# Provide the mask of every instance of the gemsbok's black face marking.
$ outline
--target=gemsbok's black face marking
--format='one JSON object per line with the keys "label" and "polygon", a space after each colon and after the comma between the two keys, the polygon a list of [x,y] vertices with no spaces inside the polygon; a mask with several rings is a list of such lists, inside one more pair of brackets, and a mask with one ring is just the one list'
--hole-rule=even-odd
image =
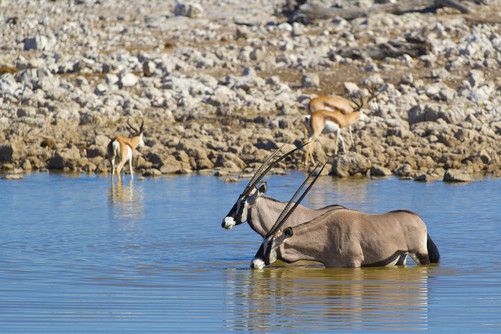
{"label": "gemsbok's black face marking", "polygon": [[277,252],[280,247],[285,241],[287,239],[293,236],[293,230],[290,226],[283,231],[279,233],[275,236],[272,236],[264,239],[260,247],[251,263],[251,268],[260,269],[273,263],[277,260],[278,256]]}
{"label": "gemsbok's black face marking", "polygon": [[260,183],[264,176],[276,165],[281,161],[309,143],[305,143],[290,150],[286,153],[273,160],[281,151],[284,145],[276,149],[257,170],[239,197],[237,201],[222,222],[222,227],[226,229],[230,229],[236,225],[246,222],[249,214],[249,206],[255,202],[256,196],[258,196],[266,191],[266,183]]}
{"label": "gemsbok's black face marking", "polygon": [[266,192],[266,184],[262,182],[258,187],[251,191],[249,195],[241,194],[222,222],[222,228],[230,229],[237,225],[247,222],[249,211],[249,206],[255,202],[256,198]]}

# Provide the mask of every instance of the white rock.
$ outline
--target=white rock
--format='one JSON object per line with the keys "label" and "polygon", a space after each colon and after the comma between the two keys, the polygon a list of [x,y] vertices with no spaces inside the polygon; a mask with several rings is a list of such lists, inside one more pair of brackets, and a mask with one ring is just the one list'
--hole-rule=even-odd
{"label": "white rock", "polygon": [[137,84],[138,80],[138,77],[132,73],[128,72],[122,72],[120,76],[120,85],[123,87],[131,87]]}
{"label": "white rock", "polygon": [[15,80],[13,75],[9,73],[8,73],[1,76],[0,77],[0,96],[5,95],[15,95],[15,93],[18,88],[18,86]]}
{"label": "white rock", "polygon": [[95,93],[98,95],[102,95],[108,90],[108,86],[102,83],[101,83],[96,86]]}
{"label": "white rock", "polygon": [[108,85],[112,85],[118,83],[119,79],[117,75],[113,74],[106,74],[105,76],[105,80]]}

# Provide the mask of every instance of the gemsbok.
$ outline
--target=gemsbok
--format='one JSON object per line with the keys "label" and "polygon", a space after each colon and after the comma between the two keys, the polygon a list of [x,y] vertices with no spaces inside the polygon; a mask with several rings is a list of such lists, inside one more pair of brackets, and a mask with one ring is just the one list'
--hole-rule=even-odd
{"label": "gemsbok", "polygon": [[[266,183],[260,182],[270,169],[274,167],[276,164],[304,146],[304,145],[293,149],[271,162],[271,161],[280,151],[282,147],[279,148],[269,156],[265,162],[261,165],[242,192],[235,203],[222,222],[222,227],[229,230],[235,226],[247,222],[254,231],[263,237],[266,236],[287,204],[287,202],[281,202],[265,195],[267,188]],[[299,205],[289,219],[286,225],[291,226],[308,221],[329,211],[338,208],[344,208],[343,206],[334,204],[318,209],[312,209]]]}
{"label": "gemsbok", "polygon": [[[339,141],[341,141],[343,154],[346,150],[343,137],[341,135],[341,129],[348,128],[350,136],[351,146],[354,143],[351,129],[351,125],[360,119],[364,117],[363,109],[372,99],[376,97],[376,87],[368,87],[369,95],[365,96],[360,95],[349,100],[339,96],[330,97],[326,96],[322,96],[312,99],[309,103],[308,107],[310,114],[304,117],[305,131],[305,142],[311,142],[316,141],[322,133],[336,133],[336,138],[334,150],[337,155]],[[313,144],[306,149],[305,164],[307,167],[309,160],[314,161],[312,152]]]}
{"label": "gemsbok", "polygon": [[[128,160],[129,163],[129,167],[131,178],[133,180],[133,173],[132,162],[133,152],[136,148],[144,146],[143,134],[144,126],[144,119],[141,120],[141,125],[137,128],[130,124],[129,119],[127,119],[126,126],[132,136],[129,137],[118,135],[107,145],[107,154],[110,160],[112,168],[112,180],[115,174],[116,174],[119,180],[121,179],[121,172],[123,167]],[[120,159],[118,164],[115,169],[116,158]]]}
{"label": "gemsbok", "polygon": [[285,227],[288,218],[315,182],[316,177],[292,208],[290,207],[301,187],[291,199],[263,241],[251,264],[252,268],[261,269],[279,260],[288,263],[304,260],[320,262],[326,267],[352,267],[405,265],[405,261],[408,254],[417,265],[426,265],[439,262],[440,256],[438,249],[428,234],[426,225],[418,215],[410,211],[404,210],[391,211],[383,214],[368,214],[344,208],[332,210],[307,222],[294,226]]}

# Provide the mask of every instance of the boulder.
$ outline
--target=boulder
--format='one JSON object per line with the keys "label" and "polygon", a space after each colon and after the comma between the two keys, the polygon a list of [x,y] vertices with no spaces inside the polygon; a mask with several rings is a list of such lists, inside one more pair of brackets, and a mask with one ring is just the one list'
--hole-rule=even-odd
{"label": "boulder", "polygon": [[21,158],[25,155],[26,147],[23,141],[17,140],[14,141],[10,143],[0,145],[0,162],[12,162],[17,160]]}
{"label": "boulder", "polygon": [[41,50],[41,51],[50,49],[50,44],[51,44],[49,40],[46,36],[40,35],[39,36],[31,37],[25,39],[24,42],[24,51],[35,50]]}
{"label": "boulder", "polygon": [[162,166],[159,171],[163,174],[179,174],[182,169],[182,163],[174,158],[174,157],[170,155],[168,156],[162,160]]}
{"label": "boulder", "polygon": [[451,112],[446,111],[443,106],[439,105],[425,105],[417,104],[408,110],[407,117],[408,115],[408,121],[410,125],[417,124],[415,123],[430,121],[435,122],[440,119],[442,119],[449,123],[455,122],[455,114]]}
{"label": "boulder", "polygon": [[349,152],[336,157],[335,156],[333,163],[331,174],[341,177],[346,177],[350,175],[361,174],[365,174],[370,167],[370,161],[366,158],[360,154],[355,152]]}
{"label": "boulder", "polygon": [[70,148],[65,148],[60,151],[56,151],[52,158],[47,161],[47,169],[62,169],[66,167],[69,168],[74,168],[77,166],[78,162],[81,158],[78,148],[74,147]]}
{"label": "boulder", "polygon": [[174,14],[177,16],[185,16],[191,18],[199,18],[201,17],[203,13],[203,9],[201,5],[195,3],[191,4],[185,3],[177,3],[174,10]]}
{"label": "boulder", "polygon": [[469,175],[467,171],[463,170],[453,169],[449,169],[448,171],[447,169],[443,177],[443,181],[446,182],[471,182],[472,180],[471,176]]}
{"label": "boulder", "polygon": [[108,136],[104,135],[97,135],[94,139],[94,144],[99,147],[106,149],[107,145],[109,144],[111,140]]}
{"label": "boulder", "polygon": [[162,175],[162,172],[160,170],[153,168],[149,168],[144,171],[142,175],[145,176],[153,177],[157,177]]}
{"label": "boulder", "polygon": [[392,175],[392,174],[391,170],[382,166],[377,165],[370,168],[369,173],[370,177],[383,177]]}
{"label": "boulder", "polygon": [[413,169],[410,164],[406,163],[405,163],[401,165],[396,169],[394,170],[394,174],[400,177],[411,177],[414,173]]}
{"label": "boulder", "polygon": [[3,162],[9,162],[13,160],[13,154],[14,150],[12,144],[2,144],[4,145],[0,145],[0,161]]}
{"label": "boulder", "polygon": [[414,176],[414,181],[421,182],[431,182],[436,180],[440,177],[439,176],[425,173],[417,174],[415,178]]}
{"label": "boulder", "polygon": [[318,75],[319,74],[305,74],[302,76],[301,83],[303,88],[316,88],[320,87],[320,79]]}

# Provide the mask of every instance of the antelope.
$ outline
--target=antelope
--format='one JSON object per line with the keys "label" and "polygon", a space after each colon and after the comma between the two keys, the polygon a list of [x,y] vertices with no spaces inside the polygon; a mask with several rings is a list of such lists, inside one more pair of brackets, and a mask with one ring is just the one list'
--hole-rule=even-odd
{"label": "antelope", "polygon": [[440,255],[437,247],[429,235],[425,224],[417,214],[406,210],[396,210],[381,214],[368,214],[344,208],[329,211],[318,217],[298,225],[282,228],[299,203],[317,179],[315,178],[293,207],[289,209],[291,204],[299,190],[294,195],[264,239],[255,257],[250,264],[252,268],[261,269],[279,259],[287,263],[291,263],[301,260],[307,260],[320,262],[326,267],[349,267],[353,268],[369,266],[385,266],[404,265],[408,254],[417,265],[427,265],[431,263],[439,263]]}
{"label": "antelope", "polygon": [[[287,203],[265,196],[267,189],[266,183],[260,182],[270,169],[282,160],[304,146],[304,145],[291,150],[272,162],[269,162],[281,151],[281,147],[274,151],[259,168],[239,196],[237,200],[222,222],[222,228],[229,230],[235,226],[247,222],[252,229],[262,237],[266,236]],[[330,210],[344,207],[335,204],[318,209],[312,209],[299,205],[294,213],[290,218],[287,224],[291,226],[310,220]]]}
{"label": "antelope", "polygon": [[[320,96],[311,100],[308,105],[310,115],[305,116],[304,120],[305,126],[305,136],[307,142],[316,141],[321,133],[336,133],[335,150],[335,154],[337,154],[338,148],[338,142],[341,141],[343,152],[346,152],[344,141],[341,135],[341,129],[348,128],[349,131],[351,144],[353,145],[353,138],[351,129],[351,125],[365,116],[362,109],[376,96],[374,87],[369,88],[369,96],[365,97],[359,95],[357,100],[353,98],[349,100],[339,96],[330,97],[326,96]],[[310,159],[314,163],[312,152],[313,147],[311,146],[306,150],[305,165],[307,166]]]}
{"label": "antelope", "polygon": [[[141,124],[138,129],[131,124],[129,118],[126,123],[126,125],[131,135],[129,138],[118,134],[107,146],[107,154],[110,159],[112,167],[112,180],[115,173],[120,181],[121,175],[121,170],[128,160],[131,179],[133,179],[132,157],[134,149],[144,146],[143,134],[144,120],[141,120]],[[121,158],[115,170],[116,157]]]}

